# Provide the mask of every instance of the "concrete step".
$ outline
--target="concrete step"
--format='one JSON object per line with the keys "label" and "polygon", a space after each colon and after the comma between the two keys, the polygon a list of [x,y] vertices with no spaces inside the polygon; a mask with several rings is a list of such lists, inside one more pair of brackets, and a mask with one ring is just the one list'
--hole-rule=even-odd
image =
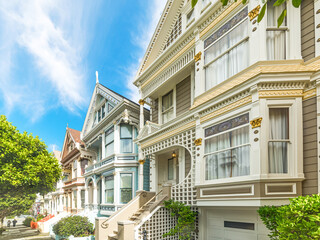
{"label": "concrete step", "polygon": [[118,239],[118,235],[116,234],[112,234],[108,236],[108,240],[117,240]]}

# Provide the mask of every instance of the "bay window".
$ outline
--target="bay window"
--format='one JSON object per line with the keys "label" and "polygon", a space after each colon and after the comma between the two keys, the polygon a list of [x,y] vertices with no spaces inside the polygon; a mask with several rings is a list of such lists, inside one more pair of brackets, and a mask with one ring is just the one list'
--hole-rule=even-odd
{"label": "bay window", "polygon": [[114,176],[108,176],[107,178],[106,176],[105,183],[105,199],[106,197],[105,202],[108,203],[114,203]]}
{"label": "bay window", "polygon": [[132,126],[128,124],[121,124],[120,127],[120,152],[123,153],[132,153],[132,144],[133,146],[132,139]]}
{"label": "bay window", "polygon": [[248,19],[247,15],[249,11],[245,8],[241,11],[225,24],[204,41],[204,45],[205,51],[204,50],[205,86],[207,91],[216,85],[224,81],[249,66],[248,25]]}
{"label": "bay window", "polygon": [[105,152],[106,156],[104,156],[104,157],[112,155],[114,152],[114,127],[112,127],[106,131],[105,134]]}
{"label": "bay window", "polygon": [[267,60],[281,60],[286,59],[286,31],[288,30],[286,16],[281,26],[278,28],[277,20],[278,18],[285,9],[285,4],[281,4],[280,6],[275,7],[272,5],[276,2],[274,1],[268,1],[267,4],[267,41]]}
{"label": "bay window", "polygon": [[120,176],[120,202],[123,203],[128,203],[132,198],[133,191],[132,186],[132,173],[121,173]]}
{"label": "bay window", "polygon": [[171,90],[171,91],[162,97],[162,123],[165,123],[172,119],[174,116],[173,96],[173,90]]}
{"label": "bay window", "polygon": [[269,132],[268,151],[269,169],[269,173],[273,173],[278,174],[288,173],[288,143],[290,142],[289,137],[289,108],[269,108]]}
{"label": "bay window", "polygon": [[250,155],[249,132],[249,113],[237,117],[205,129],[205,180],[210,180],[249,175],[250,173]]}

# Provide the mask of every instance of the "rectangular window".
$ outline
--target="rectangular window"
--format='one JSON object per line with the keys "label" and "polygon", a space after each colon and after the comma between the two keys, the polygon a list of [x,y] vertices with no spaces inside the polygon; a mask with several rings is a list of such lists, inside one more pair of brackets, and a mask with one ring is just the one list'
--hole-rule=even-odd
{"label": "rectangular window", "polygon": [[77,191],[73,191],[73,200],[74,208],[77,209]]}
{"label": "rectangular window", "polygon": [[249,66],[248,24],[247,15],[247,8],[245,8],[208,38],[205,41],[204,63],[205,73],[205,88],[208,90],[229,78]]}
{"label": "rectangular window", "polygon": [[101,118],[101,109],[99,109],[98,112],[98,122],[100,122]]}
{"label": "rectangular window", "polygon": [[268,155],[269,161],[269,173],[275,173],[279,174],[284,173],[288,173],[288,143],[290,142],[289,137],[289,108],[269,108],[269,121],[270,125],[269,129]]}
{"label": "rectangular window", "polygon": [[163,124],[167,122],[173,118],[174,111],[173,100],[173,92],[171,89],[171,91],[162,97],[162,122]]}
{"label": "rectangular window", "polygon": [[110,129],[105,132],[105,152],[106,156],[104,157],[112,155],[114,152],[114,127],[111,127]]}
{"label": "rectangular window", "polygon": [[248,230],[252,230],[256,229],[254,227],[254,223],[238,222],[224,221],[224,227],[230,228],[243,229]]}
{"label": "rectangular window", "polygon": [[84,209],[85,207],[85,190],[81,190],[81,208]]}
{"label": "rectangular window", "polygon": [[286,59],[286,31],[288,30],[286,16],[281,26],[278,28],[277,20],[278,18],[281,14],[284,9],[285,11],[285,4],[281,4],[280,6],[275,7],[272,5],[276,2],[274,1],[268,1],[267,6],[267,49],[267,60],[282,60]]}
{"label": "rectangular window", "polygon": [[107,178],[106,176],[105,183],[105,199],[106,197],[105,202],[108,203],[114,203],[114,176],[108,176]]}
{"label": "rectangular window", "polygon": [[121,174],[120,175],[120,202],[123,203],[128,203],[132,198],[132,192],[133,194],[132,187],[132,174],[130,173],[123,173]]}
{"label": "rectangular window", "polygon": [[123,153],[132,153],[132,126],[128,124],[121,124],[120,127],[120,152]]}
{"label": "rectangular window", "polygon": [[174,168],[173,170],[174,166],[174,159],[172,158],[170,159],[168,159],[168,180],[173,180],[174,178]]}
{"label": "rectangular window", "polygon": [[102,120],[105,116],[105,105],[103,105],[101,109],[102,115]]}
{"label": "rectangular window", "polygon": [[205,157],[206,171],[205,179],[209,180],[233,177],[249,175],[250,173],[250,156],[249,133],[249,114],[245,114],[216,125],[205,130]]}

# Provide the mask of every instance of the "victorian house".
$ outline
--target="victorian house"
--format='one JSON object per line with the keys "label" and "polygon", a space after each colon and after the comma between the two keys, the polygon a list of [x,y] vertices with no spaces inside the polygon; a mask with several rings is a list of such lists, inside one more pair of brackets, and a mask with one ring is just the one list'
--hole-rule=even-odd
{"label": "victorian house", "polygon": [[80,131],[67,127],[61,155],[61,163],[64,177],[63,178],[63,187],[64,194],[60,196],[60,201],[63,206],[63,210],[69,213],[75,214],[80,212],[84,210],[85,192],[85,180],[84,176],[85,168],[92,159],[94,155],[90,152],[86,150],[84,144],[80,138]]}
{"label": "victorian house", "polygon": [[[141,194],[106,221],[96,221],[96,239],[123,239],[125,233],[128,239],[159,239],[175,225],[170,213],[160,205],[163,200],[169,198],[189,205],[199,212],[194,239],[239,239],[243,240],[258,239],[268,239],[268,232],[257,214],[259,206],[288,204],[290,198],[319,192],[318,136],[317,132],[320,127],[319,86],[320,58],[320,31],[317,27],[320,23],[320,1],[304,0],[299,8],[294,8],[290,0],[275,8],[272,1],[267,1],[265,16],[261,22],[257,23],[257,16],[265,2],[259,1],[229,1],[225,7],[219,0],[200,0],[193,10],[190,0],[168,0],[159,22],[142,61],[134,83],[139,88],[141,96],[140,104],[150,106],[150,121],[145,122],[141,113],[141,129],[136,140],[140,150],[139,161],[150,163],[149,179],[151,196]],[[277,18],[286,9],[287,14],[281,26],[277,28]]]}
{"label": "victorian house", "polygon": [[[97,75],[96,84],[87,113],[83,127],[81,139],[86,145],[86,150],[94,154],[93,160],[89,162],[84,174],[85,203],[86,213],[90,218],[92,214],[105,219],[129,202],[134,198],[138,189],[138,182],[139,180],[145,190],[149,190],[149,182],[138,176],[138,167],[144,169],[149,175],[149,164],[143,164],[138,162],[138,148],[135,142],[137,136],[140,128],[139,123],[140,105],[122,96],[99,83]],[[141,113],[146,120],[149,118],[149,110],[143,108]]]}

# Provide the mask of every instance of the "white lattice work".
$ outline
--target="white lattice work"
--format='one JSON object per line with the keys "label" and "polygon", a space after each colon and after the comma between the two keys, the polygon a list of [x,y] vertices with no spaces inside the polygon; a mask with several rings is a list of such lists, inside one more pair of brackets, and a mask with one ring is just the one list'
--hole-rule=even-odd
{"label": "white lattice work", "polygon": [[[145,234],[146,238],[146,239],[155,240],[174,240],[178,239],[178,235],[174,236],[171,236],[163,237],[164,234],[168,232],[174,227],[176,223],[176,218],[172,217],[169,210],[163,207],[161,207],[146,221],[139,227],[138,232],[138,239],[140,240],[144,239],[143,237]],[[198,239],[198,216],[195,223],[195,227],[196,231],[192,234],[193,238],[191,239],[196,240]],[[199,209],[195,208],[192,208],[193,211],[197,211]]]}
{"label": "white lattice work", "polygon": [[196,204],[196,190],[194,186],[195,172],[195,167],[196,151],[194,142],[195,138],[195,129],[192,129],[185,132],[176,135],[154,144],[150,146],[143,149],[142,150],[145,156],[151,156],[149,157],[153,162],[154,160],[153,154],[164,149],[174,146],[181,146],[185,148],[189,151],[192,160],[191,163],[191,169],[189,173],[183,181],[176,185],[172,187],[172,192],[171,196],[173,200],[179,201],[191,206]]}

